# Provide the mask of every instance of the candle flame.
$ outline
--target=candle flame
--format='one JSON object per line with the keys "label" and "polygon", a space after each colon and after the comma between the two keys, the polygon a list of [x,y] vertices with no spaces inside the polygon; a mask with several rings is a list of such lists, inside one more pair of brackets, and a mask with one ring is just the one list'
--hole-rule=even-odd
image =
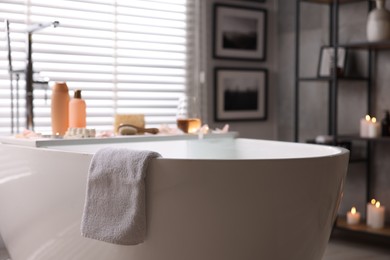
{"label": "candle flame", "polygon": [[366,121],[370,121],[371,117],[368,115],[365,116]]}
{"label": "candle flame", "polygon": [[372,123],[376,123],[377,119],[374,117],[372,117]]}
{"label": "candle flame", "polygon": [[375,205],[376,204],[376,200],[374,199],[372,199],[371,202],[372,205]]}
{"label": "candle flame", "polygon": [[378,200],[375,205],[376,208],[380,208],[380,202]]}
{"label": "candle flame", "polygon": [[356,207],[352,207],[351,209],[351,213],[354,214],[356,214]]}

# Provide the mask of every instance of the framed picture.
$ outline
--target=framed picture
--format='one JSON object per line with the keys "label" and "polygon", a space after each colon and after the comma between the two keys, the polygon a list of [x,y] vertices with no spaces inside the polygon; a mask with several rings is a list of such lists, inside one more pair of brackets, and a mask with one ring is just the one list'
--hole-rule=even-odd
{"label": "framed picture", "polygon": [[[332,69],[334,65],[334,47],[330,46],[322,46],[320,51],[320,55],[318,69],[318,77],[330,77],[332,74]],[[336,71],[338,76],[343,76],[345,71],[346,60],[347,52],[345,48],[338,47],[337,52],[337,69]]]}
{"label": "framed picture", "polygon": [[267,88],[268,74],[266,69],[247,69],[225,68],[215,68],[214,74],[215,84],[215,111],[215,121],[234,121],[257,120],[266,120],[267,116]]}
{"label": "framed picture", "polygon": [[214,4],[214,40],[213,44],[214,54],[214,58],[236,59],[245,60],[266,61],[266,29],[267,13],[265,9],[244,7],[240,7],[231,5],[219,4]]}

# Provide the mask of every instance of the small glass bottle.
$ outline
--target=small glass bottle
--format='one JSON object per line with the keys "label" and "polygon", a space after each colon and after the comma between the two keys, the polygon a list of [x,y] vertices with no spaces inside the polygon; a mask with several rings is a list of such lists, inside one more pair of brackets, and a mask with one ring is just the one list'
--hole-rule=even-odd
{"label": "small glass bottle", "polygon": [[75,90],[74,94],[74,98],[70,101],[69,106],[69,127],[74,128],[85,128],[86,126],[86,104],[84,100],[82,99],[81,94],[81,90]]}
{"label": "small glass bottle", "polygon": [[381,124],[382,132],[382,136],[390,136],[390,114],[388,110],[386,110],[385,113],[385,117],[382,119]]}

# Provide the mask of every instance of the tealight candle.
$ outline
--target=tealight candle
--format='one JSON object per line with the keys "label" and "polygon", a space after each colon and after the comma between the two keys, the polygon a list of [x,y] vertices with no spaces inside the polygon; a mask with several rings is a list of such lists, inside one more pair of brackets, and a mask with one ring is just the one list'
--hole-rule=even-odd
{"label": "tealight candle", "polygon": [[375,117],[372,117],[371,119],[371,123],[368,124],[367,135],[367,137],[374,138],[380,136],[380,125],[377,121]]}
{"label": "tealight candle", "polygon": [[363,137],[368,137],[368,132],[369,126],[371,123],[371,117],[368,115],[366,115],[365,118],[361,119],[360,122],[360,136]]}
{"label": "tealight candle", "polygon": [[375,207],[376,201],[375,199],[372,199],[370,203],[367,203],[367,208],[366,210],[367,214],[366,218],[367,222],[366,221],[367,225],[367,226],[371,226],[372,224],[372,220],[373,218],[372,213]]}
{"label": "tealight candle", "polygon": [[360,213],[358,212],[357,211],[355,207],[352,207],[350,212],[347,212],[347,224],[350,225],[355,225],[359,223],[360,219]]}
{"label": "tealight candle", "polygon": [[376,229],[380,229],[384,227],[385,215],[385,208],[382,206],[380,206],[380,202],[378,201],[377,201],[374,208],[373,209],[372,214],[372,218],[371,227]]}

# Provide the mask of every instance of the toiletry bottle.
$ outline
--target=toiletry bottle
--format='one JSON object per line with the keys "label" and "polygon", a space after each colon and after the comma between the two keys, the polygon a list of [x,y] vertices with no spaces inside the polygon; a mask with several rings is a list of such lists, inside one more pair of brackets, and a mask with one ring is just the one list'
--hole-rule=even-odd
{"label": "toiletry bottle", "polygon": [[51,105],[51,117],[52,135],[58,135],[63,136],[68,128],[68,113],[69,99],[68,88],[65,82],[57,82],[52,86]]}
{"label": "toiletry bottle", "polygon": [[85,128],[86,126],[86,105],[85,101],[81,98],[81,90],[75,90],[74,94],[74,98],[70,101],[69,106],[69,127],[76,128]]}
{"label": "toiletry bottle", "polygon": [[388,110],[386,110],[385,113],[385,118],[382,119],[381,124],[382,132],[382,136],[390,136],[390,114]]}

